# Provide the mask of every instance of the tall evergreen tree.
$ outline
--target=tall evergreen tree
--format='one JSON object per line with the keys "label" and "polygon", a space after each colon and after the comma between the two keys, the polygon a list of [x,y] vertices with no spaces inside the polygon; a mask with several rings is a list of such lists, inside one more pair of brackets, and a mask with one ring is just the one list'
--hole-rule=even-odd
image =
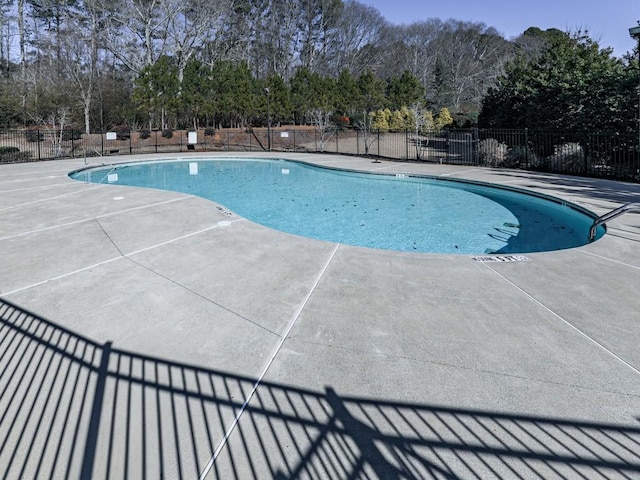
{"label": "tall evergreen tree", "polygon": [[169,128],[169,115],[176,112],[178,105],[178,97],[179,87],[177,67],[169,57],[162,56],[152,65],[144,68],[136,80],[133,95],[134,100],[140,110],[147,112],[150,129],[157,125],[163,129]]}
{"label": "tall evergreen tree", "polygon": [[390,79],[387,87],[388,105],[393,109],[398,110],[404,106],[407,107],[417,102],[424,101],[424,89],[417,77],[406,69],[400,76],[395,76]]}
{"label": "tall evergreen tree", "polygon": [[623,111],[628,93],[623,85],[626,77],[624,63],[613,57],[610,49],[600,49],[598,43],[584,35],[571,36],[567,34],[551,38],[549,45],[544,52],[530,60],[520,56],[507,65],[505,74],[499,79],[496,87],[491,89],[484,100],[480,117],[481,126],[505,128],[512,128],[613,129],[628,128],[631,116]]}

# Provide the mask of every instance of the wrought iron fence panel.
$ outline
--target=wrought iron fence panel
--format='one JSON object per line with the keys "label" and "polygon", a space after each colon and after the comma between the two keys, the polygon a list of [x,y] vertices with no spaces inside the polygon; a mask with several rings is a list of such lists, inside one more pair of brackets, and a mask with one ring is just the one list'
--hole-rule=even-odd
{"label": "wrought iron fence panel", "polygon": [[314,127],[286,127],[234,129],[160,130],[117,128],[109,132],[95,132],[90,134],[77,130],[32,128],[0,131],[0,163],[29,162],[65,158],[200,151],[244,151],[319,152],[378,157],[395,160],[425,162],[532,170],[566,174],[603,177],[628,181],[640,181],[640,148],[637,135],[628,133],[568,130],[496,129],[451,129],[440,131],[396,131],[343,128],[321,131]]}

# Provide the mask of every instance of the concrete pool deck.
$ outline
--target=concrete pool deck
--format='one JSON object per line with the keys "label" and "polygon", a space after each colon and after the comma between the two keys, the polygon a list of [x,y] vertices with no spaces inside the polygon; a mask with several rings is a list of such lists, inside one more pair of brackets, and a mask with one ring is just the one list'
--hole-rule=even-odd
{"label": "concrete pool deck", "polygon": [[[279,233],[217,209],[215,203],[185,194],[119,186],[92,185],[71,180],[66,174],[85,165],[83,159],[22,164],[0,165],[0,470],[3,478],[604,478],[640,478],[640,214],[627,214],[608,223],[608,233],[599,241],[581,248],[528,255],[529,262],[479,263],[467,256],[402,253],[359,248]],[[557,196],[602,214],[626,202],[640,201],[640,185],[531,172],[372,160],[354,157],[286,153],[258,154],[179,154],[179,158],[256,156],[293,159],[356,170],[440,175],[512,185]],[[110,162],[177,157],[173,155],[109,157]]]}

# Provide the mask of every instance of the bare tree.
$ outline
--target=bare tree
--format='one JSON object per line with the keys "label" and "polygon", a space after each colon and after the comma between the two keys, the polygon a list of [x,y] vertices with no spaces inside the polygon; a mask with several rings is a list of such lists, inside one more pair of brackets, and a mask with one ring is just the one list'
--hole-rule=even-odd
{"label": "bare tree", "polygon": [[12,11],[14,6],[12,0],[0,0],[0,56],[1,68],[8,72],[10,67],[10,55],[12,43],[11,24]]}
{"label": "bare tree", "polygon": [[330,36],[341,14],[342,4],[341,0],[307,0],[298,2],[300,11],[298,29],[300,33],[297,48],[301,66],[320,73],[326,65]]}
{"label": "bare tree", "polygon": [[222,2],[218,1],[218,15],[210,19],[209,29],[205,39],[199,47],[201,60],[212,68],[218,61],[243,62],[250,64],[252,59],[252,51],[259,37],[257,33],[258,19],[261,14],[258,2],[263,0],[236,0],[228,2]]}
{"label": "bare tree", "polygon": [[380,71],[384,77],[388,78],[402,71],[409,71],[419,80],[425,91],[429,91],[433,83],[435,66],[438,50],[434,47],[436,41],[442,30],[442,22],[438,19],[431,19],[421,22],[390,28],[387,33],[386,42],[389,46],[388,54]]}
{"label": "bare tree", "polygon": [[26,51],[26,30],[24,14],[24,10],[25,4],[24,0],[18,0],[17,9],[17,21],[19,40],[20,62],[20,86],[21,108],[24,113],[26,109],[27,93],[27,75],[26,70],[27,66]]}
{"label": "bare tree", "polygon": [[233,6],[233,2],[221,0],[164,0],[161,4],[163,15],[167,20],[166,40],[165,47],[168,54],[174,58],[178,71],[178,82],[182,83],[185,67],[211,35],[214,35],[228,12]]}
{"label": "bare tree", "polygon": [[434,80],[433,91],[439,95],[438,104],[452,106],[457,112],[465,102],[478,105],[489,87],[493,85],[494,80],[501,73],[503,64],[511,55],[511,48],[509,43],[492,28],[487,28],[483,23],[473,23],[451,20],[444,24],[443,30],[435,42],[438,54],[437,59],[438,74]]}
{"label": "bare tree", "polygon": [[270,74],[275,74],[288,81],[293,73],[296,59],[295,54],[299,35],[298,26],[298,0],[262,0],[262,14],[256,20],[256,37],[254,46],[252,63],[257,74],[265,77]]}
{"label": "bare tree", "polygon": [[62,42],[68,28],[70,16],[77,10],[79,6],[75,0],[27,0],[30,6],[30,16],[33,23],[33,36],[31,39],[32,46],[36,48],[46,59],[49,62],[50,72],[60,76],[61,73],[59,61],[62,55]]}
{"label": "bare tree", "polygon": [[354,125],[358,132],[362,135],[365,149],[365,155],[369,155],[370,149],[374,142],[376,137],[373,133],[371,114],[365,114],[362,118],[355,121]]}
{"label": "bare tree", "polygon": [[55,156],[59,157],[63,155],[62,147],[67,119],[69,112],[68,108],[61,107],[50,113],[47,121],[48,125],[53,128],[52,144]]}
{"label": "bare tree", "polygon": [[177,14],[177,10],[162,9],[162,0],[116,0],[112,3],[103,5],[105,17],[105,26],[102,40],[109,51],[127,68],[136,75],[146,66],[152,66],[160,56],[165,53],[167,45],[167,35],[168,25],[173,15]]}
{"label": "bare tree", "polygon": [[409,110],[413,118],[412,121],[412,132],[410,140],[414,145],[417,160],[422,160],[424,152],[428,146],[429,139],[428,134],[432,132],[434,128],[434,123],[432,114],[422,103],[416,103],[411,106]]}
{"label": "bare tree", "polygon": [[321,108],[315,108],[308,112],[308,114],[317,130],[318,134],[318,138],[320,145],[320,151],[324,152],[325,145],[328,139],[335,134],[335,125],[333,121],[333,112],[329,110]]}
{"label": "bare tree", "polygon": [[69,109],[65,107],[60,107],[51,111],[45,116],[40,116],[32,117],[32,121],[44,129],[48,131],[53,149],[55,158],[63,156],[62,148],[64,136],[64,131],[67,121],[69,113]]}
{"label": "bare tree", "polygon": [[380,63],[381,50],[380,45],[387,25],[386,21],[376,9],[353,0],[349,0],[345,2],[337,22],[328,39],[328,50],[327,55],[328,71],[336,76],[345,68],[354,75],[358,75],[369,68]]}
{"label": "bare tree", "polygon": [[91,128],[90,124],[92,101],[94,96],[96,80],[98,69],[98,57],[100,29],[102,22],[103,9],[98,0],[85,0],[82,8],[69,18],[69,25],[60,43],[61,49],[60,68],[66,80],[74,86],[80,97],[83,109],[84,125],[85,132],[89,135]]}

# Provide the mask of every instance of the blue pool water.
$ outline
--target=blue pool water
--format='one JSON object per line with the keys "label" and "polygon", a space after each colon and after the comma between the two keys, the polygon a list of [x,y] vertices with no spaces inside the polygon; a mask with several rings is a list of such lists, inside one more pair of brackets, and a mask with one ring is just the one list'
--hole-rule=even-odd
{"label": "blue pool water", "polygon": [[[74,172],[71,177],[82,181],[155,188],[183,192],[213,200],[239,215],[262,225],[293,234],[351,245],[400,251],[473,254],[502,253],[524,253],[571,248],[586,244],[593,218],[574,206],[504,188],[495,188],[485,185],[431,178],[366,174],[334,170],[281,160],[220,159],[213,160],[193,160],[138,163]],[[605,230],[600,228],[598,238]]]}

